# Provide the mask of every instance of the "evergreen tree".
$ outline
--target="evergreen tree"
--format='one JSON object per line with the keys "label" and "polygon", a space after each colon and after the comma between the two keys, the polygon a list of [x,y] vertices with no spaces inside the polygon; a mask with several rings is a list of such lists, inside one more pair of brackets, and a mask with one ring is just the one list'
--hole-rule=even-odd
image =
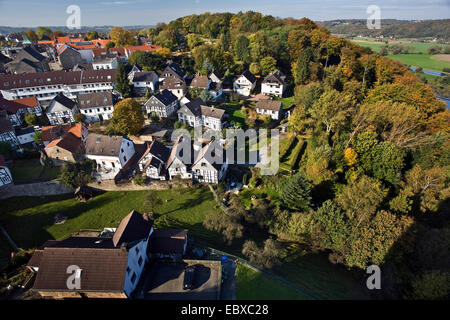
{"label": "evergreen tree", "polygon": [[117,73],[116,75],[115,88],[117,91],[121,93],[124,98],[127,98],[131,96],[132,86],[129,82],[126,71],[125,64],[120,63],[118,67]]}
{"label": "evergreen tree", "polygon": [[311,61],[313,56],[311,48],[307,48],[301,52],[298,58],[297,63],[295,70],[295,80],[296,84],[305,84],[308,80],[310,76],[309,62]]}
{"label": "evergreen tree", "polygon": [[281,202],[284,207],[294,210],[302,211],[306,211],[310,208],[311,200],[311,185],[304,175],[299,173],[290,178],[285,185],[282,190],[281,195]]}

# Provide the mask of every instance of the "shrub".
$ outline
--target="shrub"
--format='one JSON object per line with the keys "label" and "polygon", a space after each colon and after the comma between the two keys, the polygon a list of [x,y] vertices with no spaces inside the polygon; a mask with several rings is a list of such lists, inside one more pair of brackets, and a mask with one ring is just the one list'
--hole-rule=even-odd
{"label": "shrub", "polygon": [[146,181],[146,179],[143,175],[138,173],[133,179],[133,183],[136,185],[141,186],[145,185]]}

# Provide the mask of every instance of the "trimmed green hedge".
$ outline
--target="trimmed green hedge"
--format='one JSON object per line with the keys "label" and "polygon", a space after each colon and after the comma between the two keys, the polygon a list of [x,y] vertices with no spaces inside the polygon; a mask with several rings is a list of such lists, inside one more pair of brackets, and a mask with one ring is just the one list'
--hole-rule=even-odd
{"label": "trimmed green hedge", "polygon": [[284,161],[283,160],[291,149],[294,144],[297,140],[297,138],[295,135],[291,135],[293,136],[290,136],[288,141],[284,149],[280,151],[280,158],[279,156],[280,161]]}
{"label": "trimmed green hedge", "polygon": [[295,147],[291,155],[289,165],[291,169],[291,170],[295,168],[300,160],[304,150],[305,142],[304,140],[300,140]]}

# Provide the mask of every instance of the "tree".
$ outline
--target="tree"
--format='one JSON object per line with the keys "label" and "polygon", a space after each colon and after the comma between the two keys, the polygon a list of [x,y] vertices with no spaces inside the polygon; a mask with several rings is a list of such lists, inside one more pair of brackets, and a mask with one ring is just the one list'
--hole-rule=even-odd
{"label": "tree", "polygon": [[386,192],[383,188],[380,182],[366,176],[362,176],[359,180],[350,182],[348,185],[344,186],[340,194],[336,197],[336,201],[339,206],[346,211],[350,220],[354,221],[354,225],[358,226],[363,223],[369,221],[373,216],[386,195]]}
{"label": "tree", "polygon": [[260,64],[263,77],[264,76],[265,76],[275,71],[276,71],[276,66],[277,62],[273,57],[269,56],[266,57],[260,60]]}
{"label": "tree", "polygon": [[114,108],[112,122],[114,126],[115,131],[121,134],[128,135],[135,135],[139,133],[143,126],[144,122],[144,117],[141,109],[141,105],[131,98],[128,98],[117,103]]}
{"label": "tree", "polygon": [[38,40],[38,35],[32,30],[27,30],[24,32],[27,37],[30,41],[34,42]]}
{"label": "tree", "polygon": [[172,57],[172,53],[170,49],[168,48],[158,48],[156,51],[157,54],[166,59],[168,59]]}
{"label": "tree", "polygon": [[38,145],[41,145],[43,143],[42,138],[42,131],[36,131],[33,137],[34,142]]}
{"label": "tree", "polygon": [[233,240],[237,238],[241,238],[243,235],[244,228],[241,222],[242,216],[233,213],[227,214],[223,212],[210,211],[206,213],[206,215],[203,224],[206,229],[215,231],[222,234],[223,239],[230,245],[233,241]]}
{"label": "tree", "polygon": [[278,244],[274,240],[269,238],[265,241],[264,246],[261,250],[254,241],[249,240],[244,243],[242,251],[243,255],[247,257],[251,263],[259,266],[265,268],[269,269],[280,263],[279,259],[280,251]]}
{"label": "tree", "polygon": [[203,89],[200,94],[199,96],[206,104],[210,104],[214,99],[212,95],[207,89]]}
{"label": "tree", "polygon": [[125,64],[119,63],[118,69],[116,75],[115,86],[116,90],[120,92],[125,98],[130,97],[132,90],[132,85],[130,85],[127,74],[125,66]]}
{"label": "tree", "polygon": [[110,42],[107,42],[106,47],[106,49],[114,48],[116,46],[115,42],[112,41],[108,41]]}
{"label": "tree", "polygon": [[12,148],[10,143],[2,141],[0,141],[0,154],[5,155],[6,155],[13,150],[12,149]]}
{"label": "tree", "polygon": [[199,35],[191,33],[192,34],[188,34],[186,38],[187,38],[187,42],[188,46],[191,50],[200,45],[203,44],[203,40],[202,39]]}
{"label": "tree", "polygon": [[303,84],[307,83],[310,77],[310,63],[312,55],[311,50],[308,48],[301,52],[295,64],[293,64],[293,68],[292,68],[295,81],[296,84]]}
{"label": "tree", "polygon": [[381,45],[379,54],[382,56],[387,56],[388,54],[388,46],[382,46]]}
{"label": "tree", "polygon": [[305,106],[305,111],[309,112],[314,104],[320,97],[324,93],[323,84],[316,82],[312,82],[306,85],[296,86],[294,92],[294,103],[297,105],[301,104]]}
{"label": "tree", "polygon": [[116,26],[111,29],[110,34],[110,38],[116,45],[120,47],[128,45],[134,45],[134,34],[130,30],[121,28]]}
{"label": "tree", "polygon": [[341,251],[345,248],[346,241],[350,234],[349,221],[344,211],[331,200],[327,200],[313,214],[313,219],[323,228],[324,236],[320,238],[321,245],[325,248]]}
{"label": "tree", "polygon": [[305,211],[309,210],[311,203],[311,184],[302,173],[298,173],[289,179],[284,186],[282,190],[280,199],[283,206],[288,209],[300,211]]}
{"label": "tree", "polygon": [[432,270],[416,276],[412,282],[412,292],[406,297],[411,299],[428,300],[437,300],[448,299],[450,292],[450,273],[437,270]]}
{"label": "tree", "polygon": [[26,123],[30,126],[34,126],[38,125],[39,121],[38,117],[34,114],[30,113],[26,113],[24,117]]}
{"label": "tree", "polygon": [[376,147],[371,151],[372,157],[372,171],[374,176],[379,179],[383,179],[388,182],[394,185],[399,184],[401,177],[401,172],[405,164],[404,161],[406,154],[403,150],[395,146],[392,142],[385,141],[376,145]]}
{"label": "tree", "polygon": [[252,74],[257,75],[259,75],[261,73],[261,69],[260,65],[256,62],[252,62],[250,65],[249,70]]}
{"label": "tree", "polygon": [[145,206],[151,215],[154,215],[157,208],[162,206],[163,205],[163,201],[162,200],[154,190],[151,190],[147,195],[145,198],[144,203]]}
{"label": "tree", "polygon": [[52,33],[51,29],[45,27],[39,26],[41,27],[38,27],[36,34],[39,40],[41,40],[45,37],[49,39],[50,39]]}
{"label": "tree", "polygon": [[430,55],[435,55],[441,53],[441,49],[442,49],[440,46],[436,45],[433,46],[430,46],[427,51],[428,51],[429,56]]}
{"label": "tree", "polygon": [[87,36],[87,39],[90,40],[94,40],[99,38],[99,35],[97,31],[95,30],[90,32],[89,32]]}
{"label": "tree", "polygon": [[74,119],[76,123],[84,123],[86,119],[86,116],[84,114],[78,113],[74,115]]}
{"label": "tree", "polygon": [[59,174],[58,179],[60,182],[72,188],[76,188],[91,182],[92,180],[92,174],[96,167],[96,162],[90,159],[85,160],[80,162],[72,163],[65,163],[62,167]]}
{"label": "tree", "polygon": [[243,35],[241,35],[235,40],[234,45],[234,51],[235,55],[238,59],[238,60],[242,61],[247,64],[250,60],[249,42],[248,38]]}

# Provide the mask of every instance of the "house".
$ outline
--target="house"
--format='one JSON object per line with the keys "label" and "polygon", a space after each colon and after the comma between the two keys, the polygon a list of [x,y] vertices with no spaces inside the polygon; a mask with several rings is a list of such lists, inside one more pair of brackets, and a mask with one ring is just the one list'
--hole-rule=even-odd
{"label": "house", "polygon": [[0,187],[13,183],[13,180],[12,175],[9,169],[6,164],[4,157],[1,154],[0,157]]}
{"label": "house", "polygon": [[173,115],[177,109],[178,101],[177,97],[168,90],[163,90],[163,91],[149,98],[143,107],[148,115],[150,117],[153,112],[157,114],[161,118],[167,118]]}
{"label": "house", "polygon": [[166,180],[166,165],[170,156],[170,150],[165,145],[155,140],[148,145],[146,150],[141,158],[138,162],[139,167],[140,171],[144,173],[148,177],[152,179],[162,180]]}
{"label": "house", "polygon": [[209,128],[213,130],[222,130],[222,123],[224,116],[225,110],[207,106],[200,98],[198,98],[187,103],[179,109],[178,114],[178,119],[183,122],[187,123],[191,127],[203,126]]}
{"label": "house", "polygon": [[112,118],[113,114],[114,107],[113,96],[111,92],[96,92],[92,93],[88,93],[82,94],[77,95],[78,107],[80,111],[86,118],[86,123],[108,120]]}
{"label": "house", "polygon": [[15,131],[15,134],[21,146],[28,145],[30,146],[34,144],[34,139],[35,131],[33,127],[28,127],[28,128],[21,129],[23,128],[17,128],[13,131]]}
{"label": "house", "polygon": [[212,96],[214,100],[215,100],[221,97],[223,92],[222,83],[220,82],[211,82],[210,86],[209,87],[209,92]]}
{"label": "house", "polygon": [[46,146],[45,146],[44,150],[48,158],[52,159],[55,165],[61,165],[66,162],[71,162],[73,163],[82,160],[84,155],[84,145],[81,139],[70,132],[61,137],[52,141]]}
{"label": "house", "polygon": [[[27,265],[30,270],[37,273],[33,288],[43,297],[49,297],[57,299],[70,298],[130,298],[140,279],[145,266],[149,259],[147,253],[150,238],[154,231],[152,222],[147,215],[143,215],[133,210],[123,219],[115,230],[112,236],[94,237],[73,236],[61,241],[52,240],[48,241],[40,248],[36,250]],[[72,274],[73,280],[70,284],[68,279]]]}
{"label": "house", "polygon": [[210,84],[211,84],[211,80],[206,76],[203,76],[198,73],[197,73],[190,83],[190,87],[196,88],[209,90]]}
{"label": "house", "polygon": [[133,72],[132,75],[131,81],[134,85],[134,89],[142,93],[146,93],[147,91],[151,92],[155,92],[156,86],[158,82],[158,77],[157,73],[153,71],[143,72],[137,71],[139,72]]}
{"label": "house", "polygon": [[79,51],[66,44],[57,49],[58,55],[58,60],[64,70],[70,70],[74,68],[74,66],[81,64],[84,62],[82,56]]}
{"label": "house", "polygon": [[270,115],[273,120],[279,120],[281,119],[282,111],[283,111],[282,106],[282,102],[280,101],[270,99],[268,100],[259,100],[256,105],[255,108],[257,113],[259,114],[266,115]]}
{"label": "house", "polygon": [[191,168],[193,180],[200,182],[213,183],[218,183],[225,175],[228,165],[224,156],[224,151],[222,146],[218,143],[214,141],[211,141],[200,150],[194,163]]}
{"label": "house", "polygon": [[128,74],[127,76],[129,81],[132,82],[134,75],[137,72],[142,72],[142,71],[137,65],[133,65],[132,69],[131,70]]}
{"label": "house", "polygon": [[15,134],[15,132],[12,124],[5,110],[0,110],[0,142],[6,142],[8,143],[14,148],[20,145],[20,144]]}
{"label": "house", "polygon": [[216,83],[221,83],[222,81],[222,75],[220,75],[217,71],[213,70],[209,76],[209,80],[210,78],[211,82]]}
{"label": "house", "polygon": [[182,78],[174,77],[167,77],[162,80],[162,81],[159,86],[159,87],[161,91],[166,90],[170,91],[173,94],[178,98],[176,99],[182,99],[185,95],[187,91],[186,81]]}
{"label": "house", "polygon": [[162,73],[160,77],[161,80],[168,78],[175,78],[184,79],[185,77],[185,72],[181,67],[180,65],[174,62],[170,62],[170,60],[168,64]]}
{"label": "house", "polygon": [[243,74],[238,77],[237,78],[233,83],[233,90],[239,94],[240,95],[245,96],[249,96],[256,85],[256,78],[250,71],[246,70]]}
{"label": "house", "polygon": [[120,136],[110,136],[94,134],[89,134],[89,135],[86,141],[85,148],[86,152],[85,157],[96,161],[97,165],[97,173],[103,180],[113,179],[125,166],[135,154],[134,144],[130,139]]}
{"label": "house", "polygon": [[6,56],[1,53],[0,54],[0,74],[2,73],[6,73],[7,70],[5,65],[13,60]]}
{"label": "house", "polygon": [[171,229],[163,230],[165,229],[158,230],[157,228],[151,235],[149,240],[150,244],[148,247],[148,254],[151,259],[167,259],[180,260],[185,255],[187,247],[187,242],[188,238],[187,236],[188,230],[182,229]]}
{"label": "house", "polygon": [[116,70],[86,70],[82,71],[60,71],[42,72],[29,74],[11,75],[0,75],[0,90],[4,98],[11,100],[28,97],[36,97],[40,102],[52,100],[57,94],[62,93],[71,99],[75,99],[77,94],[83,93],[112,91],[116,73]]}
{"label": "house", "polygon": [[107,69],[117,69],[118,67],[118,60],[116,56],[112,56],[106,55],[107,56],[98,57],[94,57],[93,61],[92,62],[92,67],[94,70]]}
{"label": "house", "polygon": [[278,70],[274,72],[265,77],[261,85],[261,93],[272,96],[276,96],[281,98],[286,88],[286,77],[282,72]]}
{"label": "house", "polygon": [[166,169],[169,175],[169,179],[171,180],[175,177],[179,177],[182,179],[192,179],[192,176],[190,172],[190,166],[191,160],[189,156],[185,164],[184,158],[187,158],[187,155],[190,155],[191,148],[191,144],[190,139],[187,139],[182,136],[179,136],[172,147],[170,155],[166,165]]}
{"label": "house", "polygon": [[66,134],[70,133],[79,139],[85,144],[87,137],[89,133],[88,129],[81,123],[75,123],[77,124],[72,124],[52,126],[46,126],[42,128],[41,132],[41,136],[44,147],[51,143],[49,142],[63,138]]}
{"label": "house", "polygon": [[49,71],[49,67],[47,59],[44,55],[40,54],[36,48],[32,46],[25,46],[14,58],[13,60],[5,65],[6,69],[12,74],[33,73]]}
{"label": "house", "polygon": [[42,116],[42,109],[38,100],[34,97],[25,98],[12,100],[7,100],[1,97],[0,98],[0,110],[5,110],[9,117],[13,126],[21,126],[23,123],[25,114],[30,113],[34,114],[37,116]]}
{"label": "house", "polygon": [[75,122],[74,117],[75,114],[80,113],[76,102],[70,99],[64,95],[60,93],[55,96],[45,111],[47,117],[51,125],[63,124]]}

